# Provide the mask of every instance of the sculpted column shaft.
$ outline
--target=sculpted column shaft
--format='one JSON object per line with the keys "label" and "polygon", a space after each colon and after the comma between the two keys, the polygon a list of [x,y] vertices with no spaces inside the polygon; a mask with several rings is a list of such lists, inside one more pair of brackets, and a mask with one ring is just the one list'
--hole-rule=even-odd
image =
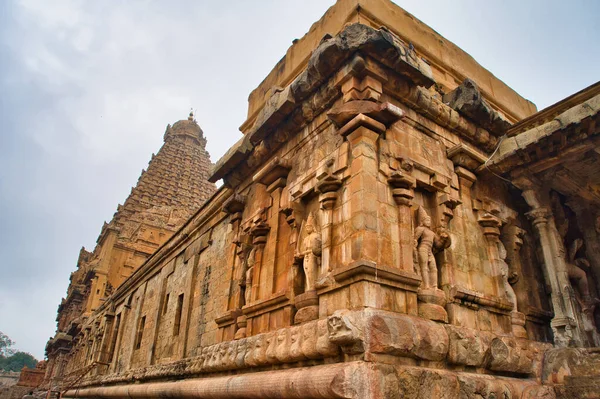
{"label": "sculpted column shaft", "polygon": [[330,254],[332,242],[333,224],[333,212],[337,199],[337,191],[342,185],[340,179],[328,173],[325,177],[321,178],[317,186],[317,190],[321,193],[319,197],[319,201],[321,205],[321,226],[322,244],[321,267],[320,275],[324,276],[327,275],[331,272],[330,259]]}
{"label": "sculpted column shaft", "polygon": [[266,191],[270,196],[270,205],[265,209],[261,218],[263,227],[258,227],[257,233],[251,233],[255,238],[255,242],[257,236],[267,235],[267,232],[262,232],[266,226],[270,231],[262,246],[260,240],[254,243],[260,245],[257,251],[257,259],[256,264],[260,266],[259,279],[259,292],[253,292],[253,299],[261,298],[265,299],[270,297],[277,289],[277,279],[280,278],[285,268],[283,265],[278,264],[278,253],[280,229],[281,207],[283,190],[287,184],[287,177],[291,167],[286,160],[276,157],[268,163],[253,177],[253,181],[266,186]]}
{"label": "sculpted column shaft", "polygon": [[[264,250],[270,228],[264,221],[260,221],[251,229],[252,244],[255,248],[255,252],[249,255],[254,257],[252,261],[254,265],[250,273],[252,274],[251,281],[247,283],[246,290],[251,289],[250,295],[246,294],[249,300],[245,302],[255,301],[260,298],[259,293],[259,287],[265,281],[262,281],[263,275],[261,272],[263,263]],[[250,288],[248,285],[250,282]]]}
{"label": "sculpted column shaft", "polygon": [[478,219],[479,224],[482,226],[484,235],[487,242],[487,250],[491,273],[495,282],[494,287],[495,295],[501,296],[502,290],[499,289],[502,284],[500,277],[501,277],[498,262],[500,261],[499,246],[498,247],[500,232],[500,227],[502,223],[500,219],[485,211]]}
{"label": "sculpted column shaft", "polygon": [[[555,343],[560,346],[587,346],[587,340],[580,316],[576,310],[574,295],[568,275],[565,257],[565,249],[549,207],[544,205],[550,204],[548,198],[543,196],[543,191],[540,186],[527,178],[522,177],[516,180],[516,185],[523,188],[522,195],[532,210],[526,214],[530,218],[539,238],[542,251],[544,272],[551,289],[551,298],[554,310],[554,317],[551,322]],[[546,202],[542,204],[542,197]]]}
{"label": "sculpted column shaft", "polygon": [[230,215],[230,222],[234,236],[232,243],[232,247],[229,256],[231,266],[229,278],[230,284],[228,310],[239,309],[243,306],[243,302],[241,290],[244,277],[244,271],[238,270],[241,263],[243,263],[239,256],[247,250],[248,243],[242,239],[241,224],[242,216],[246,201],[244,196],[237,194],[233,194],[224,205],[223,210]]}
{"label": "sculpted column shaft", "polygon": [[[384,125],[362,114],[356,117],[340,130],[341,135],[345,133],[351,146],[352,157],[351,174],[349,179],[350,193],[350,217],[352,221],[352,231],[345,255],[344,263],[351,263],[357,261],[377,262],[378,248],[377,215],[378,206],[376,193],[378,169],[377,142],[381,133],[385,132]],[[350,132],[342,132],[346,129]]]}
{"label": "sculpted column shaft", "polygon": [[398,223],[400,247],[400,264],[397,266],[401,269],[412,271],[414,269],[413,254],[414,241],[413,234],[413,223],[412,219],[411,206],[414,195],[414,189],[416,185],[416,179],[404,172],[397,171],[388,179],[388,183],[391,185],[393,198],[398,206]]}
{"label": "sculpted column shaft", "polygon": [[271,233],[267,242],[268,253],[265,253],[265,266],[261,268],[261,281],[265,281],[264,293],[266,297],[275,292],[277,287],[278,269],[277,261],[278,253],[279,232],[280,202],[283,188],[285,185],[285,179],[280,179],[275,186],[269,186],[267,190],[271,193],[272,204],[269,221],[268,223],[271,228]]}
{"label": "sculpted column shaft", "polygon": [[548,225],[551,213],[547,208],[537,208],[527,213],[527,216],[532,219],[532,223],[540,241],[543,257],[544,274],[548,280],[551,290],[551,298],[554,314],[551,324],[555,337],[555,344],[562,346],[568,346],[572,339],[571,325],[573,322],[573,316],[566,307],[562,293],[560,278],[561,271],[559,258],[555,240]]}

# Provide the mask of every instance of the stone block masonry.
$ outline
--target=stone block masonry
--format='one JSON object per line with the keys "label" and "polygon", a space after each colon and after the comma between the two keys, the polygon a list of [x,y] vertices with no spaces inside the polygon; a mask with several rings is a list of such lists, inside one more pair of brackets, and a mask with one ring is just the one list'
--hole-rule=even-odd
{"label": "stone block masonry", "polygon": [[[534,107],[429,28],[386,0],[340,0],[313,26],[250,97],[248,120],[242,126],[244,137],[217,162],[207,179],[224,183],[174,234],[164,241],[71,330],[60,329],[52,344],[56,373],[66,397],[199,398],[516,398],[595,397],[596,347],[600,346],[596,314],[600,265],[594,253],[600,231],[596,222],[600,202],[593,187],[600,187],[600,174],[583,173],[597,158],[599,91],[596,85],[554,107],[568,126],[548,121],[549,110],[533,115]],[[174,138],[196,141],[177,124],[167,130],[165,147]],[[170,191],[167,197],[191,202],[193,187],[181,194]],[[170,187],[181,178],[170,174],[164,187]],[[141,191],[129,204],[140,204],[146,194]],[[448,56],[435,53],[443,43]],[[551,175],[562,176],[558,185]]]}

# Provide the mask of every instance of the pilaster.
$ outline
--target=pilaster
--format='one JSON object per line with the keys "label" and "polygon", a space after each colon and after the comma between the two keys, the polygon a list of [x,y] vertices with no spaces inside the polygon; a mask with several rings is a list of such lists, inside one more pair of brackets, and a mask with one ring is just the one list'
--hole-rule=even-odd
{"label": "pilaster", "polygon": [[553,218],[543,187],[533,179],[521,176],[514,180],[514,184],[522,190],[522,195],[531,210],[525,214],[530,219],[541,247],[543,262],[544,273],[551,290],[551,300],[554,312],[554,316],[550,323],[553,331],[555,344],[559,346],[585,346],[587,340],[584,332],[578,321],[576,314],[573,290],[569,281],[564,257],[565,251]]}
{"label": "pilaster", "polygon": [[[369,306],[413,314],[417,314],[417,302],[416,293],[420,280],[413,267],[412,252],[412,218],[410,207],[415,183],[408,173],[391,176],[381,173],[381,142],[385,137],[388,127],[403,117],[403,111],[391,103],[383,101],[383,85],[387,80],[386,73],[375,64],[357,54],[338,74],[335,78],[342,92],[342,103],[328,112],[328,117],[338,129],[337,133],[344,138],[344,145],[348,146],[348,167],[343,180],[343,202],[341,208],[340,234],[335,246],[338,250],[336,264],[332,265],[327,251],[331,227],[328,223],[334,204],[333,194],[324,193],[324,187],[329,187],[328,178],[322,179],[319,187],[321,206],[323,245],[322,271],[328,276],[318,288],[320,312],[320,317],[347,306],[342,303],[349,300],[353,306]],[[399,241],[393,241],[390,236],[385,240],[382,236],[380,220],[383,207],[387,206],[386,199],[381,193],[390,193],[398,208],[398,232],[391,235],[399,237]],[[399,257],[392,256],[392,251],[399,253]],[[333,188],[338,191],[337,180]],[[391,248],[397,244],[401,248]]]}

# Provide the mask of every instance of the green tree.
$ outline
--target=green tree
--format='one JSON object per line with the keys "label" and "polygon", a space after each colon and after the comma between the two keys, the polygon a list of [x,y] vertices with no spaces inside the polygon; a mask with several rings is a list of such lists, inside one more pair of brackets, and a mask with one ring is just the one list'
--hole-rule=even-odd
{"label": "green tree", "polygon": [[31,354],[12,349],[12,347],[15,343],[5,333],[0,332],[0,370],[7,371],[20,371],[25,366],[32,368],[36,367],[37,361]]}
{"label": "green tree", "polygon": [[0,369],[6,371],[20,371],[25,365],[29,368],[35,368],[37,361],[31,354],[19,351],[9,356],[0,358]]}
{"label": "green tree", "polygon": [[7,335],[0,331],[0,357],[4,357],[13,354],[14,350],[10,348],[16,343],[10,339]]}

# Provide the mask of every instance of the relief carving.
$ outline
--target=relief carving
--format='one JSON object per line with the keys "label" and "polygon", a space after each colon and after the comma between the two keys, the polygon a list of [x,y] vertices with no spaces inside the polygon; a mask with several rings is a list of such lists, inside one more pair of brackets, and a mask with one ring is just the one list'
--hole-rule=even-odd
{"label": "relief carving", "polygon": [[338,311],[327,319],[328,336],[330,341],[337,345],[341,346],[345,353],[350,354],[360,353],[364,351],[363,343],[364,339],[364,334],[362,326],[359,325],[359,320],[354,320],[352,313],[342,311]]}
{"label": "relief carving", "polygon": [[321,259],[322,247],[321,233],[317,231],[317,227],[312,212],[307,218],[301,232],[301,238],[298,242],[299,244],[296,252],[295,259],[297,263],[302,265],[302,269],[304,273],[304,288],[303,292],[307,292],[315,290],[315,283],[317,279]]}
{"label": "relief carving", "polygon": [[518,276],[515,272],[510,272],[509,266],[506,261],[507,255],[507,251],[502,241],[498,240],[498,246],[499,262],[498,262],[500,274],[504,291],[510,303],[513,304],[513,311],[517,312],[517,300],[515,292],[509,281],[517,282]]}
{"label": "relief carving", "polygon": [[415,264],[417,265],[423,281],[423,288],[428,289],[438,289],[438,281],[437,266],[433,250],[438,251],[449,247],[451,243],[451,239],[449,234],[444,228],[440,228],[438,234],[432,230],[432,220],[423,207],[419,207],[417,211],[418,226],[415,230],[414,235],[414,251],[416,255]]}
{"label": "relief carving", "polygon": [[244,300],[244,304],[249,304],[251,301],[252,289],[253,277],[256,260],[256,246],[252,246],[245,261],[245,265],[244,269],[245,271],[244,276],[245,276],[243,284],[244,284],[243,296]]}
{"label": "relief carving", "polygon": [[569,278],[574,285],[582,304],[582,308],[593,306],[598,303],[598,299],[591,296],[588,279],[586,271],[590,269],[590,263],[585,257],[578,257],[578,253],[584,244],[583,239],[577,237],[571,244],[568,251],[567,272]]}

